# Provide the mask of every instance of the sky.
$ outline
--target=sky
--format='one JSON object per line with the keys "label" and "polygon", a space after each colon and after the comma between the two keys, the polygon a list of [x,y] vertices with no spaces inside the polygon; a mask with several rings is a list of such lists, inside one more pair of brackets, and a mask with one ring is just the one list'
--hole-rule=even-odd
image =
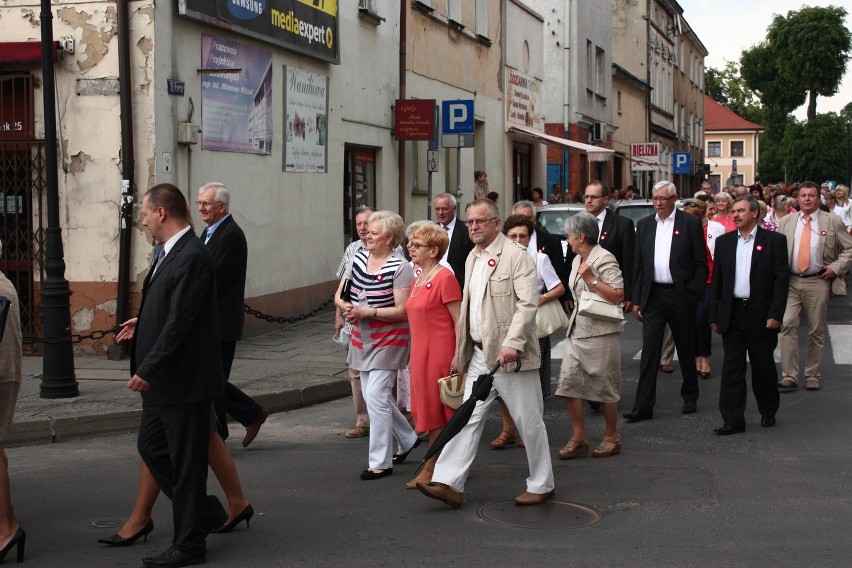
{"label": "sky", "polygon": [[[852,6],[848,0],[824,1],[820,0],[678,0],[684,11],[684,17],[709,52],[705,60],[705,68],[711,67],[722,69],[728,61],[739,61],[741,52],[765,39],[767,29],[774,14],[785,14],[791,10],[797,10],[804,6],[843,6],[852,14]],[[829,98],[820,96],[817,100],[817,112],[839,112],[847,103],[852,102],[852,62],[849,62],[837,95]],[[799,119],[806,119],[806,104],[793,113]],[[847,15],[847,26],[852,27],[852,15]]]}

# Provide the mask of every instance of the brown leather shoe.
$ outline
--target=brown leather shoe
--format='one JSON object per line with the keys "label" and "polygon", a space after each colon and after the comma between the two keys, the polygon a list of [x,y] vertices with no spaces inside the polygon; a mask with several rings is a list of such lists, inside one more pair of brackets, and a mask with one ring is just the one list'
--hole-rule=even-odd
{"label": "brown leather shoe", "polygon": [[660,366],[660,370],[664,373],[673,373],[674,370],[672,365],[670,364],[663,364]]}
{"label": "brown leather shoe", "polygon": [[820,383],[819,379],[815,378],[806,378],[806,390],[811,391],[815,391],[820,390]]}
{"label": "brown leather shoe", "polygon": [[356,426],[351,429],[345,432],[345,437],[351,439],[364,437],[369,436],[370,430],[370,426]]}
{"label": "brown leather shoe", "polygon": [[419,491],[428,497],[444,502],[454,508],[460,508],[463,502],[463,493],[455,490],[443,483],[431,483],[425,484],[417,481],[416,486]]}
{"label": "brown leather shoe", "polygon": [[799,386],[797,382],[791,378],[787,377],[778,382],[778,389],[795,389]]}
{"label": "brown leather shoe", "polygon": [[543,494],[525,492],[514,499],[515,503],[519,505],[534,505],[542,503],[555,495],[555,490],[552,490]]}
{"label": "brown leather shoe", "polygon": [[245,448],[250,445],[257,435],[261,427],[267,419],[269,415],[269,410],[262,408],[260,413],[257,419],[246,427],[246,434],[242,442],[242,446]]}

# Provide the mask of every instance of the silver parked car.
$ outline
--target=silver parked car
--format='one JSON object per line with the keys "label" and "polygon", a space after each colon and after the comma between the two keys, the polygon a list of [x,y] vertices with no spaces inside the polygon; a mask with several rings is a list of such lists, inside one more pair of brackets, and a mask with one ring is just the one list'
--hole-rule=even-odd
{"label": "silver parked car", "polygon": [[625,200],[618,203],[615,208],[615,212],[620,215],[629,218],[633,223],[635,229],[638,221],[647,216],[655,215],[655,209],[651,200]]}
{"label": "silver parked car", "polygon": [[549,233],[559,236],[562,242],[563,256],[567,251],[567,244],[564,224],[567,218],[580,212],[585,211],[585,205],[578,203],[571,204],[557,204],[540,207],[537,212],[538,220],[545,228]]}

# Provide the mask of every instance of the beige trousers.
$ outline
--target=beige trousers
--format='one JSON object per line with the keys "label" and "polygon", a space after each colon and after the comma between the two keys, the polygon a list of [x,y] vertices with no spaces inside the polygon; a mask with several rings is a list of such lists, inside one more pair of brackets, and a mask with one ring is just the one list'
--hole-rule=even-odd
{"label": "beige trousers", "polygon": [[799,337],[800,317],[803,311],[808,321],[808,339],[804,375],[806,379],[820,379],[819,365],[822,359],[825,343],[827,307],[830,293],[831,281],[816,277],[804,278],[791,273],[786,308],[780,334],[782,380],[788,378],[797,383],[800,371],[799,356]]}

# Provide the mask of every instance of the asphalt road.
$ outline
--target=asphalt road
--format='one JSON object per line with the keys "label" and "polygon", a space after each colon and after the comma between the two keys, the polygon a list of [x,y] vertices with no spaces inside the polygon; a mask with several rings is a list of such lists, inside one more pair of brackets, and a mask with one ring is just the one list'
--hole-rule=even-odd
{"label": "asphalt road", "polygon": [[[822,391],[784,394],[776,428],[762,428],[751,400],[746,433],[719,439],[711,430],[721,422],[716,407],[718,376],[703,382],[698,414],[680,415],[679,374],[661,375],[654,421],[619,425],[624,441],[623,454],[609,459],[554,460],[557,499],[588,505],[603,513],[599,522],[585,527],[542,530],[504,526],[480,518],[479,508],[492,502],[510,499],[523,491],[527,469],[524,451],[514,447],[498,452],[486,444],[500,429],[495,406],[468,482],[464,506],[458,511],[404,488],[424,450],[418,450],[388,478],[363,483],[357,476],[366,466],[367,439],[347,440],[340,433],[352,424],[351,400],[347,399],[272,416],[253,445],[244,451],[236,439],[229,443],[256,514],[250,528],[208,538],[208,566],[517,566],[521,565],[616,566],[848,566],[850,555],[850,476],[852,472],[852,391],[848,366],[834,364],[834,351],[849,351],[849,345],[833,345],[827,350]],[[28,534],[26,563],[32,566],[137,566],[140,558],[166,550],[171,540],[170,504],[163,497],[155,510],[155,529],[147,541],[124,549],[109,549],[94,542],[116,529],[93,527],[94,522],[123,520],[132,505],[138,466],[134,435],[126,435],[9,449],[15,511]],[[639,328],[631,321],[623,337],[624,397],[621,409],[630,409],[638,370]],[[568,421],[561,399],[546,399],[546,422],[553,454],[569,439]],[[852,311],[845,300],[832,302],[832,320],[852,323]],[[587,417],[593,446],[602,437],[602,417]],[[714,343],[714,373],[722,368],[719,338]],[[210,490],[222,495],[211,475]]]}

